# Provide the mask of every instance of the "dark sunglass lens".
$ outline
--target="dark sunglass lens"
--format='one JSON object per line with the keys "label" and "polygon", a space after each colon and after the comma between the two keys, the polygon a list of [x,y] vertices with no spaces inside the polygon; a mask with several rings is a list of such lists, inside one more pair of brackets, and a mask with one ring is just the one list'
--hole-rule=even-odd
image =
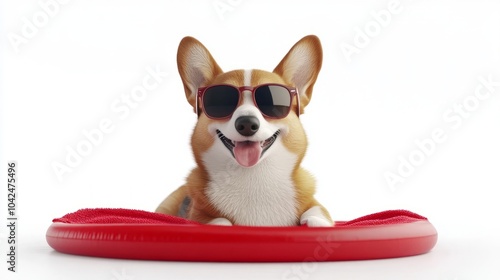
{"label": "dark sunglass lens", "polygon": [[205,92],[203,96],[203,106],[206,114],[213,118],[222,118],[230,116],[235,110],[238,104],[239,100],[239,93],[237,89],[233,87],[229,86],[222,85],[208,88]]}
{"label": "dark sunglass lens", "polygon": [[287,88],[277,85],[269,85],[265,86],[262,86],[256,89],[255,93],[255,97],[256,103],[258,107],[264,115],[274,118],[280,118],[284,117],[289,113],[291,102],[291,96]]}

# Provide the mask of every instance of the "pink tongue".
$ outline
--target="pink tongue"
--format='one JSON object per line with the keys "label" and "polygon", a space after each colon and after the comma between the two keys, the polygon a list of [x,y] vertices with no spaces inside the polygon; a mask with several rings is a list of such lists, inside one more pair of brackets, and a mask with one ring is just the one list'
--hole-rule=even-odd
{"label": "pink tongue", "polygon": [[236,159],[239,164],[246,167],[250,167],[256,164],[259,160],[261,155],[262,149],[259,142],[249,141],[245,141],[241,142],[237,142],[233,150],[234,155]]}

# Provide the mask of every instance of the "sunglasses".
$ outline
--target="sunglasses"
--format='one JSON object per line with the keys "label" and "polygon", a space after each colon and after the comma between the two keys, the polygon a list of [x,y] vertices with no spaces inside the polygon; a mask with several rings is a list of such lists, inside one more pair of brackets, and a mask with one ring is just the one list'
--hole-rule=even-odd
{"label": "sunglasses", "polygon": [[215,85],[204,87],[198,89],[198,97],[196,100],[196,111],[199,117],[198,104],[198,99],[201,99],[202,109],[206,116],[212,119],[223,119],[231,117],[234,112],[237,108],[241,101],[243,91],[251,91],[253,102],[264,116],[268,118],[278,119],[286,117],[289,113],[291,108],[294,95],[297,97],[297,116],[299,116],[300,110],[300,104],[296,88],[289,87],[279,84],[264,84],[254,87],[246,86],[238,87],[231,85],[221,84],[223,85]]}

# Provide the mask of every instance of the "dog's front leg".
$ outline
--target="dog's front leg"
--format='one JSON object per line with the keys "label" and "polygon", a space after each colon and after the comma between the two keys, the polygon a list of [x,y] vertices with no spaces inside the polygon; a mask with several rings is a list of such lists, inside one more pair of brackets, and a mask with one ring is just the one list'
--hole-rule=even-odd
{"label": "dog's front leg", "polygon": [[331,221],[323,212],[323,210],[321,206],[313,206],[303,213],[300,218],[300,224],[302,225],[307,224],[307,226],[312,227],[329,227],[334,226],[334,222]]}
{"label": "dog's front leg", "polygon": [[225,218],[216,218],[207,223],[213,225],[232,226],[232,222]]}

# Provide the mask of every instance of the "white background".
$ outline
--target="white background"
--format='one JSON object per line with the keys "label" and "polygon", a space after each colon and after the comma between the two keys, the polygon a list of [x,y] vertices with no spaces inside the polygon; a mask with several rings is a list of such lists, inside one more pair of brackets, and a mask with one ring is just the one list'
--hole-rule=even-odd
{"label": "white background", "polygon": [[[188,141],[196,118],[185,99],[176,64],[177,45],[183,36],[191,35],[204,43],[224,70],[247,68],[273,69],[293,44],[305,35],[316,34],[323,42],[324,60],[311,103],[302,119],[311,144],[302,165],[316,176],[318,184],[317,196],[337,220],[349,220],[366,214],[389,209],[407,209],[428,217],[440,233],[438,243],[429,254],[409,258],[354,262],[320,263],[291,279],[500,279],[499,205],[500,169],[500,86],[495,86],[489,96],[480,100],[459,125],[443,118],[444,113],[467,100],[473,105],[475,89],[481,85],[478,77],[500,81],[500,6],[498,1],[400,1],[398,11],[362,45],[349,57],[342,52],[342,45],[356,46],[355,36],[375,22],[372,14],[387,9],[389,1],[228,1],[68,1],[28,38],[22,35],[24,26],[43,10],[38,1],[1,1],[0,115],[1,121],[1,182],[6,182],[7,160],[18,161],[19,273],[8,273],[5,261],[0,266],[2,279],[282,279],[291,268],[304,268],[300,263],[252,264],[155,262],[112,260],[65,255],[55,252],[46,244],[44,235],[52,219],[81,208],[100,207],[119,207],[152,211],[165,196],[180,185],[194,164]],[[79,164],[59,180],[53,169],[54,161],[66,165],[67,147],[74,149],[85,139],[83,131],[97,129],[102,119],[111,119],[114,128]],[[434,129],[442,129],[446,137],[404,181],[391,188],[384,177],[385,172],[397,174],[401,156],[406,159],[418,148],[414,141],[430,137]],[[170,73],[126,118],[111,110],[111,104],[143,82],[148,67]],[[7,253],[7,230],[1,226],[1,256]],[[6,184],[2,183],[0,211],[6,217]],[[26,39],[16,46],[10,41],[15,35]],[[215,8],[225,6],[231,8],[223,12]]]}

